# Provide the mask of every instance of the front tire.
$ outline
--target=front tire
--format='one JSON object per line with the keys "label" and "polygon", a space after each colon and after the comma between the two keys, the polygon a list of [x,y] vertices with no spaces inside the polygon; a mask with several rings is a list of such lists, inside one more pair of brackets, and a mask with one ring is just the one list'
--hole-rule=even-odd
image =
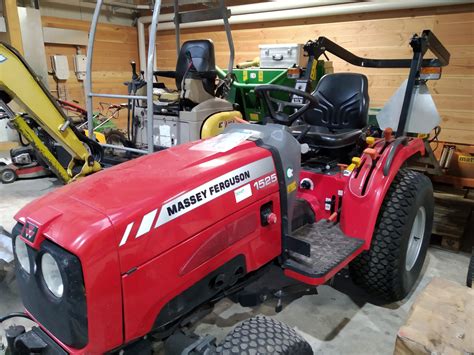
{"label": "front tire", "polygon": [[405,169],[399,171],[389,189],[380,209],[373,236],[370,249],[362,253],[351,263],[350,268],[351,275],[355,283],[361,286],[370,293],[388,302],[398,301],[407,296],[415,284],[421,272],[426,255],[432,230],[434,203],[433,188],[430,180],[425,175]]}
{"label": "front tire", "polygon": [[261,355],[266,354],[297,355],[312,355],[313,351],[307,341],[302,337],[293,329],[287,325],[271,318],[260,315],[246,320],[233,329],[225,338],[223,342],[218,347],[216,352],[220,355],[242,355],[257,354]]}

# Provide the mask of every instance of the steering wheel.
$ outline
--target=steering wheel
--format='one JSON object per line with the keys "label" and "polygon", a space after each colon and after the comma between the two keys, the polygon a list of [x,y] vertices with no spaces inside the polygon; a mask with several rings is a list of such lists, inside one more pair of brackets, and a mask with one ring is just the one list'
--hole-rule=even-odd
{"label": "steering wheel", "polygon": [[[259,96],[263,98],[271,119],[279,124],[289,126],[297,119],[310,109],[317,107],[319,103],[318,99],[309,93],[289,87],[278,85],[269,84],[267,85],[260,85],[255,88],[255,93]],[[305,103],[294,103],[290,101],[285,101],[269,96],[273,92],[282,92],[301,97]],[[284,110],[287,107],[298,108],[294,113],[290,114],[285,113]],[[276,111],[274,105],[278,105]]]}

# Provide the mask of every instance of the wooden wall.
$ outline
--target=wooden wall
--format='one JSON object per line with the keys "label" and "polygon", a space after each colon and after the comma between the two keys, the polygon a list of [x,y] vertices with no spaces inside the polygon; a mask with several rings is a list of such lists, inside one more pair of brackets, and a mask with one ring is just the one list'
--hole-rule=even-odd
{"label": "wooden wall", "polygon": [[[474,4],[457,6],[328,17],[289,21],[258,23],[232,26],[236,52],[236,62],[251,59],[258,55],[258,45],[276,43],[304,43],[319,36],[325,36],[361,56],[380,58],[409,57],[411,52],[408,42],[413,33],[419,33],[424,29],[432,29],[451,53],[451,63],[443,72],[442,80],[430,82],[430,88],[442,118],[442,133],[440,138],[445,141],[460,143],[474,143]],[[408,70],[402,69],[364,69],[352,66],[333,57],[335,71],[354,71],[366,74],[369,78],[371,107],[382,107],[407,76]],[[227,44],[222,27],[188,29],[182,31],[182,40],[209,38],[215,42],[218,66],[226,68],[228,59]],[[172,69],[175,65],[176,58],[174,32],[170,31],[158,32],[158,62],[160,69]]]}
{"label": "wooden wall", "polygon": [[[96,35],[93,62],[93,92],[100,93],[127,94],[127,88],[123,83],[131,78],[130,60],[138,61],[138,55],[137,32],[135,27],[106,24],[99,24]],[[61,45],[45,44],[49,71],[51,71],[51,63],[50,56],[57,54],[67,55],[70,72],[70,76],[68,80],[59,84],[66,87],[69,100],[77,100],[80,104],[85,106],[85,98],[83,82],[77,80],[74,71],[73,57],[76,53],[76,47],[71,45]],[[49,17],[42,17],[43,27],[50,27],[85,31],[89,32],[90,22],[77,20]],[[49,79],[50,89],[55,97],[57,97],[55,78],[50,74]],[[94,99],[94,107],[98,107],[99,101],[110,102],[122,102],[126,100],[100,99]],[[123,126],[125,115],[121,115],[119,126]],[[86,47],[80,47],[82,54],[86,55]]]}

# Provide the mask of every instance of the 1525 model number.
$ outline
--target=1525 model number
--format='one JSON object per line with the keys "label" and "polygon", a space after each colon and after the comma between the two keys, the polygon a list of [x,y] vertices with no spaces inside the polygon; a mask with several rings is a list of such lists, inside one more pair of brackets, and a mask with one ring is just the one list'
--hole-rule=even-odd
{"label": "1525 model number", "polygon": [[276,182],[277,182],[277,178],[276,173],[272,173],[274,174],[269,175],[254,182],[254,185],[255,189],[259,190],[264,188]]}

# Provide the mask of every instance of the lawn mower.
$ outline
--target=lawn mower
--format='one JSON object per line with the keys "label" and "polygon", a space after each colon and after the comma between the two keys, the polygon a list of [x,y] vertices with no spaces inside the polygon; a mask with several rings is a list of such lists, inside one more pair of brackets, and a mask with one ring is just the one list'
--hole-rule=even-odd
{"label": "lawn mower", "polygon": [[[423,140],[405,132],[410,122],[425,118],[409,116],[410,108],[416,101],[416,90],[429,79],[422,74],[429,68],[432,75],[449,63],[449,54],[431,31],[426,31],[412,37],[413,58],[382,60],[357,57],[323,36],[317,40],[316,49],[322,53],[327,51],[355,65],[379,68],[391,67],[411,68],[397,127],[384,129],[381,137],[366,136],[368,103],[367,79],[363,74],[347,73],[329,74],[323,77],[312,94],[292,88],[272,85],[259,86],[256,90],[266,104],[269,115],[267,125],[233,124],[218,136],[177,146],[121,164],[59,189],[27,205],[15,215],[17,224],[12,233],[17,282],[26,311],[4,317],[0,321],[16,316],[27,317],[40,325],[27,332],[23,327],[9,327],[7,337],[11,353],[83,354],[114,353],[150,353],[152,341],[163,341],[166,354],[241,354],[260,353],[283,354],[312,354],[309,344],[289,327],[265,317],[252,318],[240,324],[219,343],[211,336],[197,336],[189,330],[218,300],[228,296],[246,306],[291,293],[313,293],[347,265],[355,282],[387,303],[401,300],[411,292],[421,272],[429,243],[433,219],[433,190],[430,180],[424,175],[405,168],[407,161],[425,153]],[[301,104],[271,98],[273,90],[299,96]],[[276,268],[295,284],[282,286],[270,275]],[[293,114],[285,114],[285,105],[294,105]],[[438,58],[423,59],[428,49]],[[270,277],[270,284],[260,281]]]}

